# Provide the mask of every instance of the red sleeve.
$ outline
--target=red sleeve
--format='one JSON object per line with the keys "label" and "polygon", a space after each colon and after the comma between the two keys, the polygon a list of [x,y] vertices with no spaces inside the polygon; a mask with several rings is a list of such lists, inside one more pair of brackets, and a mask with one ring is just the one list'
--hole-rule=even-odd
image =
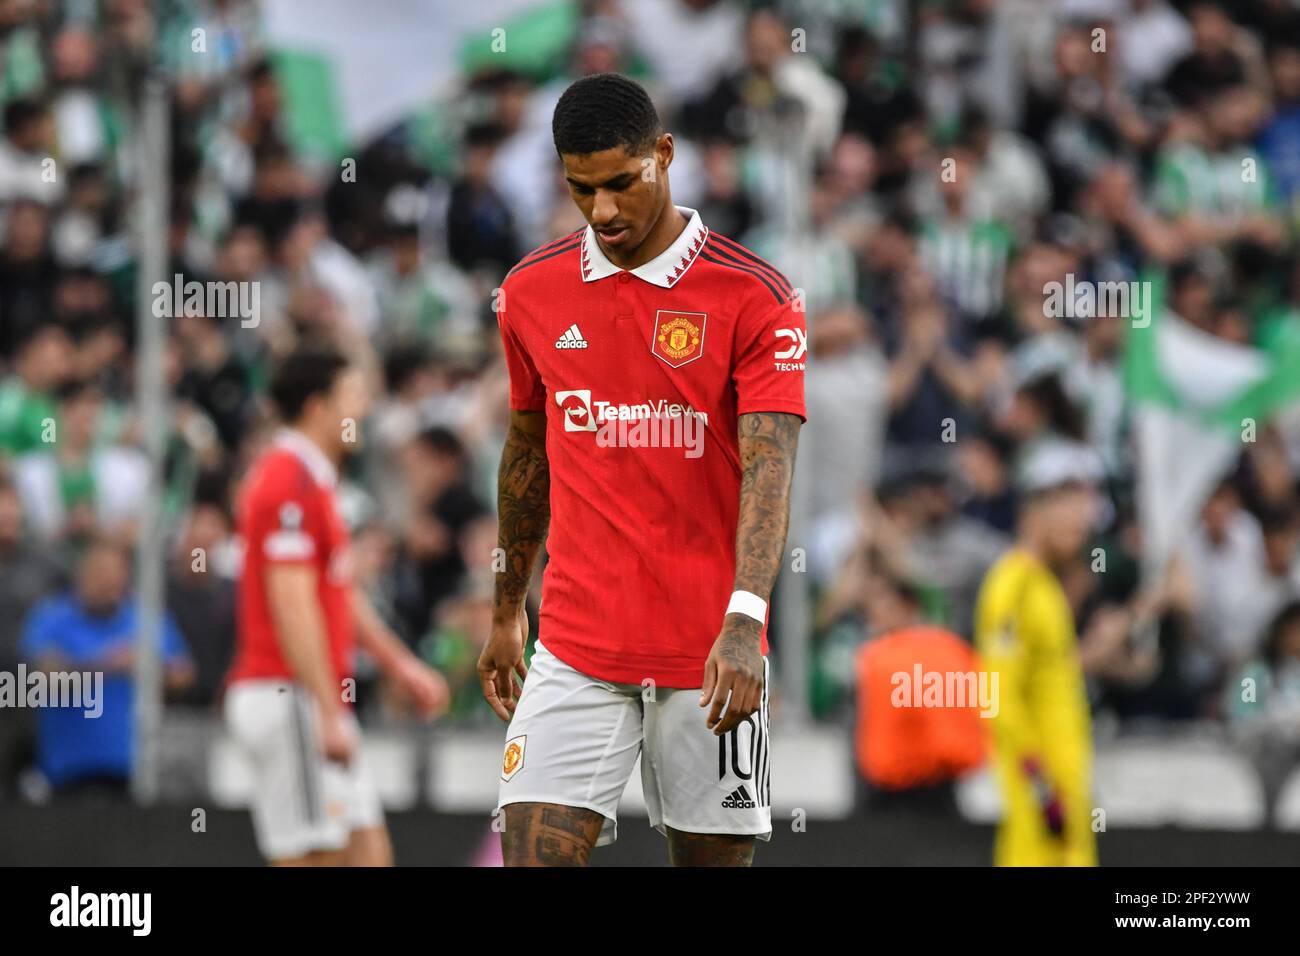
{"label": "red sleeve", "polygon": [[543,411],[546,407],[546,392],[541,377],[521,341],[509,322],[508,297],[519,293],[503,290],[502,306],[498,313],[498,321],[510,383],[509,405],[511,409],[521,411]]}
{"label": "red sleeve", "polygon": [[763,312],[747,311],[742,313],[736,333],[733,360],[733,377],[738,397],[738,414],[761,412],[781,412],[795,414],[806,421],[804,397],[804,372],[807,356],[806,326],[804,313],[795,309],[796,298]]}
{"label": "red sleeve", "polygon": [[262,558],[269,564],[288,564],[312,562],[323,547],[322,517],[315,497],[313,483],[296,462],[275,465],[249,501],[250,548],[258,548]]}

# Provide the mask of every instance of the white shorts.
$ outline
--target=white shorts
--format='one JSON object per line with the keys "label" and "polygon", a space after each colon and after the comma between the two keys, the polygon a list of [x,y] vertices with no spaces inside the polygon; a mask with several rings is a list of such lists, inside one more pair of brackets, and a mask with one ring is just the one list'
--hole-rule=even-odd
{"label": "white shorts", "polygon": [[258,848],[267,860],[294,858],[313,851],[339,850],[346,846],[352,831],[383,825],[383,812],[380,798],[359,751],[348,766],[324,759],[318,740],[316,710],[303,687],[283,680],[251,680],[234,683],[227,691],[224,708],[227,727],[252,764],[254,781],[251,809]]}
{"label": "white shorts", "polygon": [[612,843],[617,837],[616,810],[640,754],[643,788],[651,825],[663,832],[666,827],[690,833],[751,835],[770,840],[771,826],[767,679],[760,709],[728,734],[717,738],[705,724],[707,711],[698,705],[701,689],[664,689],[612,683],[587,676],[555,657],[539,641],[515,712],[506,732],[498,805],[538,802],[588,808],[606,817],[596,846]]}

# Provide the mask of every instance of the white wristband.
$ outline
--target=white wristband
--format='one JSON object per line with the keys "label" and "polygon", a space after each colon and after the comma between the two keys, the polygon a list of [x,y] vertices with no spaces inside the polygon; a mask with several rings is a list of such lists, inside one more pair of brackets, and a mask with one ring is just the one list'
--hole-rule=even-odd
{"label": "white wristband", "polygon": [[750,592],[742,590],[738,590],[733,592],[725,614],[739,613],[747,616],[765,625],[766,620],[767,602],[758,596]]}

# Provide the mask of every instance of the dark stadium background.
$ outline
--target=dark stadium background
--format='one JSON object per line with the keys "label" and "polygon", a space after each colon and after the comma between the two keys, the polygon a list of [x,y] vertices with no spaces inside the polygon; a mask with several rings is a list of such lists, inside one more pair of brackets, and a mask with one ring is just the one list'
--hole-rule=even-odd
{"label": "dark stadium background", "polygon": [[[166,606],[195,661],[196,681],[159,708],[142,707],[135,770],[55,787],[40,771],[32,711],[0,707],[0,864],[256,864],[245,800],[248,773],[222,732],[216,701],[233,640],[232,494],[271,426],[264,387],[270,362],[300,340],[329,339],[365,364],[380,396],[343,492],[362,581],[401,636],[453,681],[453,712],[432,728],[419,725],[364,664],[358,700],[401,863],[488,864],[501,727],[479,698],[472,667],[488,621],[495,470],[505,423],[506,383],[490,301],[503,274],[525,251],[583,225],[558,178],[548,119],[558,94],[576,75],[618,69],[645,83],[677,141],[673,198],[774,263],[805,294],[809,327],[808,399],[790,540],[792,560],[775,600],[774,837],[759,863],[987,865],[998,800],[984,771],[943,790],[884,798],[861,781],[854,760],[854,653],[873,632],[862,559],[886,561],[919,584],[929,616],[967,638],[977,584],[1013,531],[1018,466],[1039,442],[1069,434],[1105,463],[1107,570],[1068,581],[1089,674],[1102,864],[1285,864],[1300,854],[1300,658],[1293,602],[1300,599],[1300,415],[1282,402],[1234,458],[1208,512],[1190,511],[1178,569],[1144,634],[1116,634],[1109,612],[1135,607],[1152,557],[1138,501],[1151,472],[1177,477],[1196,463],[1185,445],[1139,463],[1122,318],[1048,318],[1042,285],[1070,274],[1094,281],[1157,279],[1167,305],[1215,342],[1271,354],[1299,328],[1300,10],[1290,0],[777,0],[480,0],[472,5],[435,0],[0,0],[0,671],[16,673],[34,610],[73,584],[87,541],[108,535],[136,549],[131,590],[152,635]],[[259,283],[258,323],[207,313],[149,319],[148,276]],[[596,852],[598,866],[664,863],[663,840],[647,828],[634,779],[615,848]],[[1245,677],[1271,690],[1256,701],[1235,693]],[[62,437],[50,447],[36,436],[52,416]],[[949,184],[938,174],[949,158],[968,174]]]}

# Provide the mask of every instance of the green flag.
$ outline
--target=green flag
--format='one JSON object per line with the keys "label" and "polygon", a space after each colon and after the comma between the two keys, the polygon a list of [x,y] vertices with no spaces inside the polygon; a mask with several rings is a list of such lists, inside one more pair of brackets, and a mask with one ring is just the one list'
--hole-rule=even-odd
{"label": "green flag", "polygon": [[1125,387],[1133,410],[1133,425],[1137,462],[1137,504],[1144,541],[1144,559],[1148,574],[1158,574],[1196,522],[1201,508],[1216,484],[1227,474],[1248,442],[1254,441],[1278,409],[1300,399],[1300,325],[1293,318],[1261,347],[1228,341],[1196,328],[1164,307],[1162,281],[1149,278],[1146,313],[1136,317],[1127,332],[1124,366]]}

